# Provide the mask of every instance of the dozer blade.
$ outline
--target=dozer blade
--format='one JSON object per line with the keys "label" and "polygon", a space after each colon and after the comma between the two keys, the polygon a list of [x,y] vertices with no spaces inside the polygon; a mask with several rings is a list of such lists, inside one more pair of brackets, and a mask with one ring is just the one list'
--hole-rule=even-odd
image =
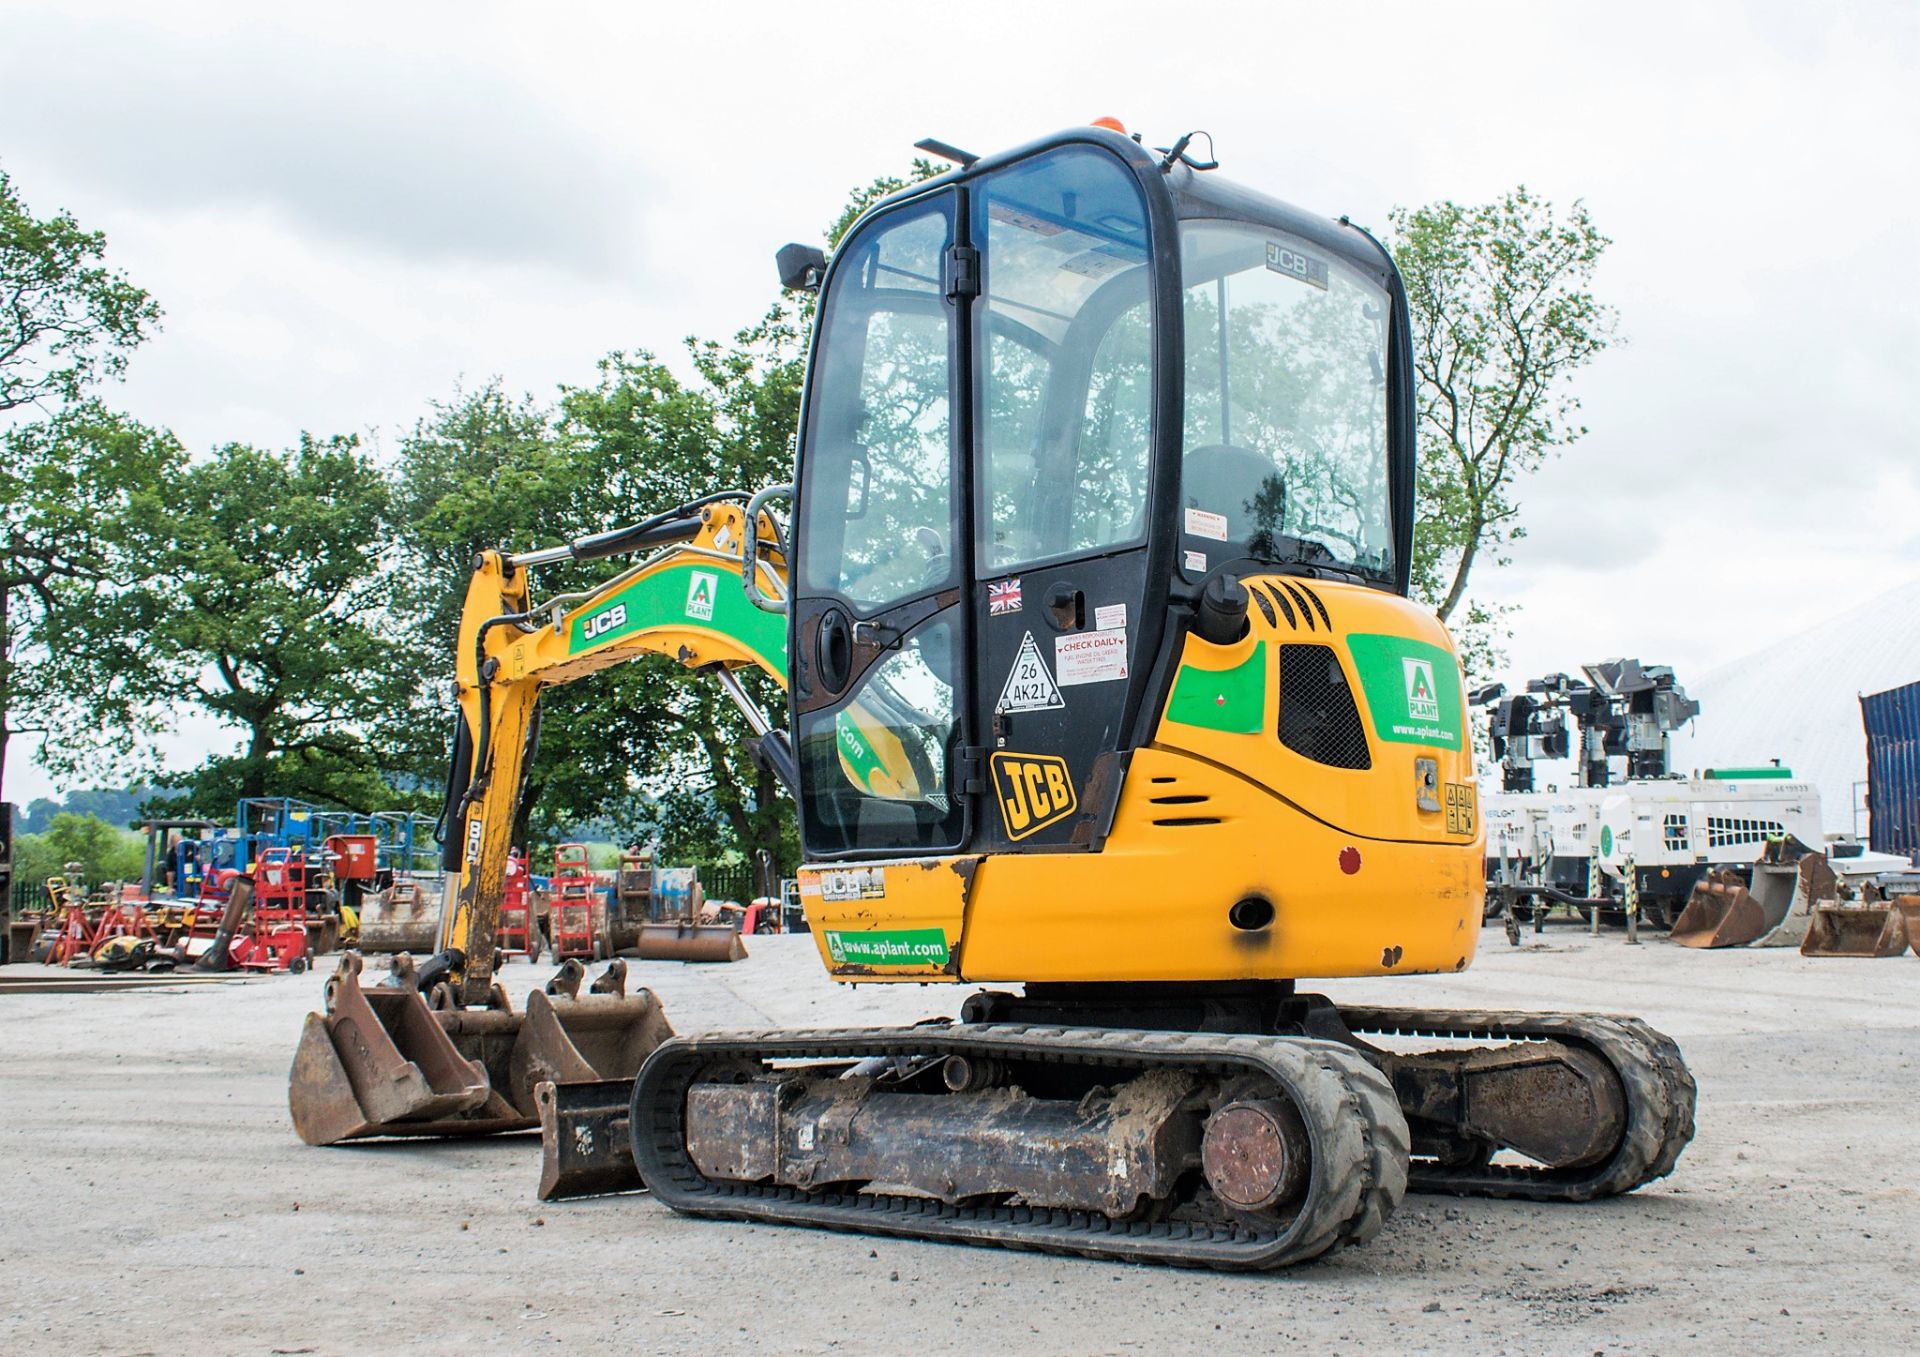
{"label": "dozer blade", "polygon": [[611,1080],[560,1084],[542,1083],[536,1086],[536,1101],[540,1116],[543,1154],[538,1196],[540,1201],[638,1190],[644,1186],[633,1159],[630,1125],[633,1078]]}
{"label": "dozer blade", "polygon": [[729,924],[699,924],[684,921],[676,923],[647,923],[640,928],[637,951],[642,960],[671,960],[689,962],[732,962],[746,959],[747,952],[740,933]]}
{"label": "dozer blade", "polygon": [[1696,884],[1683,911],[1673,925],[1669,940],[1680,945],[1695,948],[1718,948],[1746,945],[1769,930],[1761,905],[1736,873],[1726,872],[1712,875]]}
{"label": "dozer blade", "polygon": [[1804,956],[1881,958],[1899,955],[1908,948],[1909,938],[1906,913],[1893,903],[1850,904],[1828,901],[1814,906],[1808,931],[1799,948]]}

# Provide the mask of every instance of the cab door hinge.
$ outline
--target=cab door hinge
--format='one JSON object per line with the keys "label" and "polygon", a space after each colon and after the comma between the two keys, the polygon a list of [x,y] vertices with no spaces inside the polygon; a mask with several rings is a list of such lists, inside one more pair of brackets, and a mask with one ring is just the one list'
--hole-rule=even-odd
{"label": "cab door hinge", "polygon": [[979,251],[970,246],[956,244],[950,247],[947,253],[946,297],[950,299],[973,298],[980,294]]}
{"label": "cab door hinge", "polygon": [[985,776],[986,748],[975,746],[966,746],[957,751],[957,780],[963,795],[972,796],[984,795],[987,790]]}

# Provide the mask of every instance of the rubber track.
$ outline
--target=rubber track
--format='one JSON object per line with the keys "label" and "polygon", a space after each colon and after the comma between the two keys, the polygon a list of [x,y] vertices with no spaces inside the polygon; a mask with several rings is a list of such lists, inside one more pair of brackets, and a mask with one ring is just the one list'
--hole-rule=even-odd
{"label": "rubber track", "polygon": [[[651,1055],[636,1080],[631,1118],[635,1164],[659,1200],[685,1214],[803,1225],[932,1240],[993,1244],[1089,1257],[1242,1270],[1271,1269],[1305,1261],[1344,1245],[1362,1243],[1377,1233],[1406,1192],[1409,1142],[1406,1124],[1387,1080],[1348,1045],[1323,1040],[994,1024],[989,1026],[716,1033],[670,1039]],[[1124,1075],[1161,1067],[1221,1075],[1258,1073],[1276,1081],[1302,1110],[1315,1160],[1306,1204],[1284,1230],[1262,1231],[1246,1225],[1180,1221],[1118,1221],[1093,1212],[1008,1206],[956,1207],[928,1198],[864,1193],[806,1192],[790,1187],[706,1179],[694,1166],[683,1145],[686,1091],[712,1062],[728,1058],[828,1060],[958,1054],[1111,1068]]]}
{"label": "rubber track", "polygon": [[1354,1034],[1494,1040],[1546,1039],[1582,1047],[1605,1059],[1621,1081],[1626,1098],[1627,1128],[1613,1157],[1598,1165],[1568,1169],[1500,1165],[1454,1168],[1419,1159],[1410,1166],[1411,1191],[1574,1203],[1625,1193],[1669,1174],[1694,1133],[1697,1087],[1674,1041],[1636,1018],[1604,1015],[1341,1007],[1340,1016]]}

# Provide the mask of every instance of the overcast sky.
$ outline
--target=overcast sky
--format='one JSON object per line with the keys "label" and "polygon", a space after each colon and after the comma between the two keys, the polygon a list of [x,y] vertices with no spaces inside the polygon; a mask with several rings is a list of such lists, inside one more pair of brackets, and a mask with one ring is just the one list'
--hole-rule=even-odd
{"label": "overcast sky", "polygon": [[[1226,174],[1311,209],[1380,226],[1394,204],[1483,200],[1521,182],[1559,203],[1582,197],[1613,242],[1598,282],[1629,340],[1577,379],[1591,435],[1523,490],[1530,535],[1510,566],[1476,576],[1481,594],[1517,605],[1514,678],[1625,653],[1699,673],[1920,572],[1920,445],[1910,407],[1920,375],[1920,297],[1910,262],[1920,229],[1920,12],[1913,4],[1645,4],[999,4],[566,5],[0,3],[0,159],[36,213],[66,208],[109,235],[112,260],[163,301],[168,317],[113,398],[200,448],[235,439],[285,446],[301,432],[358,431],[389,450],[430,401],[499,375],[510,389],[548,395],[616,347],[674,352],[683,334],[723,335],[758,316],[775,288],[772,251],[787,239],[815,239],[854,185],[900,166],[927,134],[984,153],[1108,113],[1161,144],[1190,127],[1212,131]],[[8,791],[25,802],[51,785],[19,758]],[[1912,596],[1891,625],[1920,626],[1920,597]]]}

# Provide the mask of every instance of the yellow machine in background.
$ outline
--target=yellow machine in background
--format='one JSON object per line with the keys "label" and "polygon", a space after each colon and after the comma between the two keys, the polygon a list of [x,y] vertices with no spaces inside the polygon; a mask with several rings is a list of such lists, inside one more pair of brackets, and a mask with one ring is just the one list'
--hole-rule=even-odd
{"label": "yellow machine in background", "polygon": [[[1694,1085],[1673,1042],[1630,1018],[1343,1007],[1297,987],[1303,978],[1455,972],[1471,963],[1481,922],[1483,850],[1459,664],[1443,627],[1408,595],[1414,511],[1414,386],[1406,299],[1392,261],[1367,233],[1220,180],[1184,139],[1158,152],[1104,124],[982,159],[938,147],[958,168],[872,206],[828,259],[801,246],[779,252],[783,282],[819,293],[788,524],[771,507],[788,489],[721,494],[567,546],[479,560],[462,621],[441,948],[401,985],[367,989],[338,976],[295,1061],[295,1119],[306,1138],[469,1132],[544,1121],[549,1194],[645,1182],[658,1200],[686,1213],[1228,1268],[1282,1267],[1373,1236],[1408,1189],[1574,1202],[1626,1191],[1669,1172],[1692,1133]],[[508,838],[539,690],[641,654],[666,655],[724,685],[799,808],[802,898],[825,967],[836,980],[983,983],[950,1022],[899,1029],[717,1033],[672,1039],[650,995],[548,996],[512,1015],[490,974]],[[644,559],[589,593],[540,598],[528,577],[542,565],[632,553]],[[739,681],[750,666],[786,685],[785,730]]]}

